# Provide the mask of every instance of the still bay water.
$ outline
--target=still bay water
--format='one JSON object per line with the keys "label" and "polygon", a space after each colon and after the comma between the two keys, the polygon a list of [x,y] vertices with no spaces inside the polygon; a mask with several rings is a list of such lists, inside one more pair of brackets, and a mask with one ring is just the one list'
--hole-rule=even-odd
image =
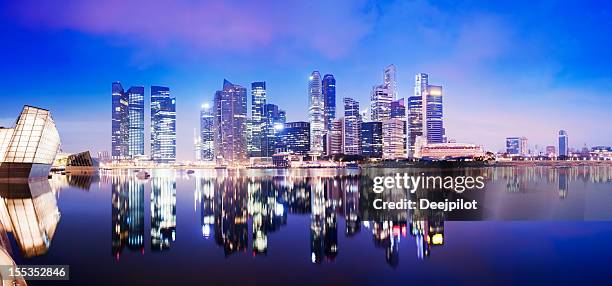
{"label": "still bay water", "polygon": [[[606,284],[612,250],[608,243],[612,238],[612,165],[564,168],[540,167],[492,167],[460,171],[487,177],[482,221],[446,221],[441,214],[410,214],[406,221],[364,221],[360,215],[359,189],[364,178],[406,171],[401,169],[362,169],[218,170],[197,170],[193,173],[180,170],[149,170],[150,178],[142,179],[132,170],[101,171],[99,175],[54,175],[51,180],[28,185],[32,199],[4,197],[7,213],[3,223],[9,225],[10,253],[17,264],[70,264],[70,281],[53,284],[98,285],[221,285],[258,284],[277,285],[343,284],[362,285],[424,283],[437,284],[550,284],[565,285],[590,282]],[[32,285],[50,285],[50,281],[28,281]],[[13,211],[24,204],[25,212]]]}

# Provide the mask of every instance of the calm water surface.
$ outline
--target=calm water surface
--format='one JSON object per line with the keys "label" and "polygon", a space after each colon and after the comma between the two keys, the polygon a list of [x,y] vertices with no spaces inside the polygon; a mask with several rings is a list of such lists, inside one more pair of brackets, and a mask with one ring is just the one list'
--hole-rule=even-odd
{"label": "calm water surface", "polygon": [[[54,176],[51,180],[29,185],[31,198],[6,196],[3,223],[8,234],[11,255],[17,264],[70,264],[71,284],[102,285],[140,284],[147,285],[239,285],[243,284],[292,285],[330,284],[345,285],[430,283],[434,284],[531,284],[538,283],[564,285],[593,282],[605,285],[612,255],[612,223],[609,219],[612,207],[612,166],[557,169],[542,167],[512,167],[469,170],[487,177],[485,218],[494,220],[469,222],[445,221],[442,216],[410,214],[408,221],[392,222],[365,221],[361,218],[358,192],[360,176],[370,176],[398,171],[385,169],[353,170],[312,169],[308,170],[197,170],[194,174],[172,170],[152,170],[150,179],[138,179],[133,170],[104,171],[98,176]],[[50,285],[50,282],[30,281],[30,285]]]}

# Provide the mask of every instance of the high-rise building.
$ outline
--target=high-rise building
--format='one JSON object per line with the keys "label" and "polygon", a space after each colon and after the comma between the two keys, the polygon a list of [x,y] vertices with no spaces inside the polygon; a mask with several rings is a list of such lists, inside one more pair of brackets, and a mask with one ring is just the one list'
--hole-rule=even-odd
{"label": "high-rise building", "polygon": [[360,137],[361,119],[360,115],[359,102],[351,98],[344,98],[344,136],[343,140],[344,144],[344,154],[349,155],[358,155],[361,153],[360,149]]}
{"label": "high-rise building", "polygon": [[381,158],[383,153],[382,146],[383,146],[382,137],[382,122],[374,121],[369,122],[363,122],[361,125],[361,155],[372,158]]}
{"label": "high-rise building", "polygon": [[334,118],[332,122],[331,130],[327,134],[328,141],[327,146],[328,146],[327,155],[336,155],[344,153],[344,118]]}
{"label": "high-rise building", "polygon": [[286,116],[285,111],[279,109],[277,105],[273,104],[266,104],[264,109],[265,111],[266,128],[262,146],[262,157],[270,157],[275,154],[275,146],[277,131],[283,127],[286,120]]}
{"label": "high-rise building", "polygon": [[292,154],[301,155],[307,155],[311,149],[310,144],[311,135],[310,137],[310,130],[312,130],[308,122],[287,122],[282,129],[277,130],[277,149],[281,152],[287,152]]}
{"label": "high-rise building", "polygon": [[320,73],[317,71],[313,71],[309,79],[308,89],[309,103],[309,112],[310,134],[310,152],[322,154],[323,152],[323,137],[325,132],[324,119],[324,101],[322,97],[322,85]]}
{"label": "high-rise building", "polygon": [[325,131],[328,132],[331,130],[331,125],[333,120],[336,116],[336,80],[332,74],[327,74],[323,77],[322,84],[322,94],[324,103]]}
{"label": "high-rise building", "polygon": [[506,153],[512,156],[524,156],[528,154],[527,143],[527,138],[525,137],[509,137],[507,138],[506,139]]}
{"label": "high-rise building", "polygon": [[253,82],[251,85],[251,132],[251,150],[249,150],[249,156],[254,157],[262,157],[267,152],[262,150],[265,146],[264,141],[266,140],[267,126],[268,122],[266,119],[265,109],[266,105],[266,82]]}
{"label": "high-rise building", "polygon": [[566,131],[564,130],[560,130],[558,134],[559,134],[558,139],[559,145],[558,143],[559,156],[567,156],[569,155],[568,148],[568,136]]}
{"label": "high-rise building", "polygon": [[215,145],[215,155],[221,163],[236,164],[246,163],[247,159],[247,142],[246,133],[247,103],[246,88],[232,83],[224,79],[223,89],[215,93],[215,98],[214,102],[215,108],[215,119],[214,123],[215,137],[214,143]]}
{"label": "high-rise building", "polygon": [[397,159],[406,157],[404,143],[403,145],[404,131],[404,121],[397,119],[390,119],[382,122],[382,128],[383,136],[382,140],[383,144],[383,158],[388,159]]}
{"label": "high-rise building", "polygon": [[145,115],[144,110],[144,86],[134,86],[127,89],[128,105],[128,119],[129,123],[128,130],[129,128],[128,137],[128,156],[132,158],[145,155],[145,126],[144,119]]}
{"label": "high-rise building", "polygon": [[151,159],[157,163],[173,163],[176,159],[176,99],[170,96],[170,88],[161,86],[151,86]]}
{"label": "high-rise building", "polygon": [[428,85],[428,75],[424,73],[420,73],[415,76],[415,83],[413,96],[408,97],[408,115],[407,113],[408,121],[408,136],[408,156],[414,156],[417,137],[424,135],[423,124],[424,119],[423,112],[423,93],[425,93]]}
{"label": "high-rise building", "polygon": [[392,91],[388,89],[383,85],[374,86],[371,95],[371,121],[382,121],[387,120],[391,118],[391,103],[393,100],[393,96]]}
{"label": "high-rise building", "polygon": [[129,123],[130,125],[128,114],[129,99],[120,82],[112,82],[112,89],[112,144],[111,155],[113,160],[122,160],[128,158],[129,142]]}
{"label": "high-rise building", "polygon": [[200,118],[200,153],[201,151],[200,160],[209,162],[214,161],[215,156],[214,155],[214,116],[213,109],[210,103],[205,103],[201,105]]}
{"label": "high-rise building", "polygon": [[397,71],[395,65],[391,64],[385,68],[383,73],[384,75],[383,79],[383,83],[384,87],[390,91],[392,95],[393,100],[397,99],[398,97],[397,81],[396,74]]}
{"label": "high-rise building", "polygon": [[407,155],[407,126],[406,109],[405,100],[403,98],[392,101],[391,106],[391,118],[393,119],[397,119],[403,122],[403,134],[402,145],[405,151],[404,151]]}
{"label": "high-rise building", "polygon": [[443,119],[443,106],[442,87],[440,86],[428,85],[426,91],[423,97],[425,103],[426,109],[424,113],[424,117],[426,118],[426,137],[428,143],[443,143],[444,134]]}

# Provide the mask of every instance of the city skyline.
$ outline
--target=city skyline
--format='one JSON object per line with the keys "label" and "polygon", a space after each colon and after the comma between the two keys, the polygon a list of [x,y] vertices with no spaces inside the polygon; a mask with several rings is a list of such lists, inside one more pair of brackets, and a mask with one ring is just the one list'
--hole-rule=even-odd
{"label": "city skyline", "polygon": [[[288,21],[287,30],[281,30],[275,17],[256,21],[252,29],[260,29],[268,38],[259,39],[247,32],[239,32],[236,42],[224,43],[224,36],[216,32],[208,38],[194,34],[171,36],[180,44],[200,43],[194,49],[155,42],[154,33],[137,25],[125,23],[125,32],[119,32],[115,23],[101,23],[105,15],[104,9],[85,9],[89,4],[69,5],[60,9],[47,3],[39,3],[45,12],[31,14],[32,1],[4,4],[10,16],[2,13],[0,29],[12,40],[20,42],[19,48],[8,46],[1,49],[7,64],[0,68],[6,93],[11,95],[0,112],[0,126],[11,126],[14,122],[13,113],[26,103],[51,110],[55,116],[65,152],[93,151],[111,151],[108,137],[111,131],[108,83],[119,80],[127,85],[142,86],[161,85],[169,87],[177,101],[177,160],[190,160],[193,156],[193,129],[199,126],[199,110],[202,102],[211,102],[220,80],[227,78],[242,86],[258,81],[267,81],[267,99],[287,111],[287,122],[306,121],[308,100],[304,87],[311,71],[318,70],[323,74],[333,74],[336,81],[336,106],[342,106],[341,98],[350,97],[367,106],[372,86],[381,83],[380,72],[391,63],[395,65],[399,99],[411,95],[415,73],[429,73],[431,82],[444,86],[444,127],[447,137],[462,142],[481,144],[489,151],[505,150],[505,139],[510,136],[526,136],[532,147],[556,146],[558,130],[568,130],[570,147],[610,145],[612,137],[599,123],[612,120],[612,115],[607,110],[612,103],[609,91],[612,85],[608,72],[611,62],[606,55],[609,39],[597,36],[611,25],[604,12],[610,10],[606,5],[562,3],[507,7],[504,3],[463,5],[434,4],[421,1],[407,3],[389,2],[380,3],[342,2],[333,4],[339,14],[336,19],[313,23],[315,30],[332,29],[329,33],[302,34],[298,29],[301,17]],[[589,20],[571,25],[542,15],[567,13],[572,11]],[[296,5],[297,15],[312,13],[317,3]],[[164,30],[156,23],[152,29],[163,35],[182,27],[180,23]],[[92,19],[70,17],[70,13],[78,9]],[[348,35],[339,31],[360,27],[358,35]],[[244,50],[236,47],[250,42],[259,44]],[[127,1],[115,10],[132,7],[135,2]],[[146,11],[160,11],[160,4],[152,4]],[[175,9],[184,9],[196,4],[181,3]],[[78,44],[79,50],[68,48],[67,43]],[[409,36],[402,34],[406,27],[413,29]],[[235,27],[245,27],[243,22],[234,22]],[[268,9],[270,5],[265,2],[260,9]],[[145,116],[145,126],[149,126],[149,117]],[[203,30],[213,26],[202,23]],[[144,106],[151,104],[146,95]],[[32,38],[23,39],[24,31]],[[603,13],[590,13],[592,8]]]}

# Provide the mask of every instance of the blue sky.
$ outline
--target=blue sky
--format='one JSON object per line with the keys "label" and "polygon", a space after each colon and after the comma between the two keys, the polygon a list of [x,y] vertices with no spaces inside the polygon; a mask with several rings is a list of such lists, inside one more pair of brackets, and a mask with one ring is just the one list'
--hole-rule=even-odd
{"label": "blue sky", "polygon": [[612,47],[612,4],[596,1],[298,1],[248,1],[200,2],[188,0],[165,1],[41,1],[24,0],[0,3],[0,31],[4,39],[0,54],[0,82],[3,89],[0,125],[11,125],[25,103],[50,109],[61,131],[64,152],[110,150],[111,82],[119,80],[124,86],[145,85],[148,94],[150,85],[167,85],[177,99],[179,159],[191,159],[193,130],[197,125],[199,105],[220,89],[224,78],[247,87],[254,81],[267,81],[269,101],[285,109],[290,121],[307,119],[307,79],[312,70],[334,74],[337,81],[337,101],[339,107],[342,97],[354,97],[366,108],[372,86],[382,81],[382,69],[391,62],[397,66],[400,98],[411,94],[414,73],[423,72],[430,74],[430,83],[444,86],[445,127],[448,136],[462,142],[478,143],[494,151],[502,149],[508,136],[527,136],[531,147],[555,144],[558,129],[568,130],[571,146],[612,145],[612,58],[609,51]]}

